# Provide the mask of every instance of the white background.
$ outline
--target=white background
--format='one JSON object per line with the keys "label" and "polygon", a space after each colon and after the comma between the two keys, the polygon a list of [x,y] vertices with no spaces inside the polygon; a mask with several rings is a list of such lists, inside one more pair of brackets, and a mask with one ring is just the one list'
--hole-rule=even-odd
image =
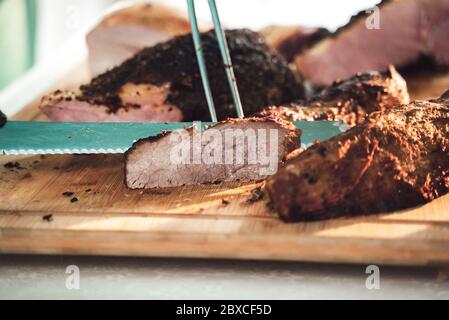
{"label": "white background", "polygon": [[[343,0],[339,1],[333,0],[216,0],[223,23],[229,27],[248,27],[256,30],[271,24],[288,25],[323,26],[333,30],[346,23],[351,15],[359,11],[369,8],[379,2],[379,0]],[[73,35],[83,30],[89,25],[109,6],[120,1],[110,0],[38,0],[38,60],[43,61],[56,50],[70,40]],[[195,0],[199,19],[207,22],[210,18],[207,0]],[[186,11],[187,4],[186,0],[156,0],[146,2],[160,2]]]}

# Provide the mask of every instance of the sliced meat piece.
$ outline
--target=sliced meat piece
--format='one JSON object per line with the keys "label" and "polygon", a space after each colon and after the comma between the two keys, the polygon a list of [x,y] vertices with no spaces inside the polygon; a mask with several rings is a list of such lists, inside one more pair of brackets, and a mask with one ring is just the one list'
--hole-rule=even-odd
{"label": "sliced meat piece", "polygon": [[7,118],[5,114],[0,110],[0,128],[1,128],[6,124],[7,120]]}
{"label": "sliced meat piece", "polygon": [[183,120],[183,114],[179,108],[166,102],[169,92],[169,86],[160,86],[127,84],[120,89],[119,98],[123,106],[118,108],[114,111],[108,106],[99,102],[98,103],[81,100],[78,94],[71,92],[67,92],[57,91],[50,95],[43,97],[40,106],[41,109],[51,121],[62,122],[178,122]]}
{"label": "sliced meat piece", "polygon": [[[331,84],[334,80],[346,78],[355,73],[373,70],[384,70],[390,64],[400,67],[414,63],[423,56],[432,57],[439,65],[449,66],[449,45],[447,41],[447,35],[449,31],[449,0],[385,0],[379,6],[380,11],[370,15],[371,13],[362,12],[351,19],[350,23],[340,29],[333,35],[319,42],[312,48],[297,56],[295,60],[298,70],[306,79],[316,85],[326,86]],[[375,29],[375,24],[371,24],[376,18],[376,14],[379,19],[379,29]]]}
{"label": "sliced meat piece", "polygon": [[333,85],[325,89],[308,101],[296,103],[290,105],[277,107],[271,107],[261,112],[261,116],[277,116],[289,121],[312,121],[319,120],[342,121],[351,126],[363,122],[367,116],[373,112],[386,110],[400,105],[409,103],[410,99],[407,88],[406,82],[393,66],[390,66],[389,71],[382,73],[375,72],[356,75],[344,81],[335,82]]}
{"label": "sliced meat piece", "polygon": [[167,41],[175,36],[190,33],[190,25],[186,16],[169,7],[159,4],[150,4],[136,4],[128,6],[119,5],[118,9],[112,11],[88,34],[86,39],[89,51],[89,62],[92,75],[96,76],[118,66],[144,48],[153,46],[159,43]]}
{"label": "sliced meat piece", "polygon": [[[185,35],[144,50],[120,66],[94,79],[90,84],[82,86],[79,92],[57,92],[42,99],[41,110],[53,121],[77,121],[81,122],[102,121],[127,121],[140,122],[163,121],[211,121],[198,66],[191,35]],[[304,92],[302,84],[283,58],[268,47],[259,35],[248,30],[235,30],[226,32],[245,113],[248,116],[260,112],[262,107],[294,101],[304,96]],[[236,114],[214,31],[202,34],[203,45],[218,119],[235,118]]]}
{"label": "sliced meat piece", "polygon": [[269,46],[277,50],[288,62],[292,62],[295,56],[302,53],[307,49],[313,46],[318,42],[331,34],[326,28],[311,28],[300,26],[291,26],[287,27],[277,26],[270,26],[260,31],[265,38]]}
{"label": "sliced meat piece", "polygon": [[287,221],[310,221],[343,216],[381,213],[404,209],[424,204],[449,193],[449,99],[441,99],[428,102],[414,102],[408,105],[370,115],[365,122],[330,140],[316,144],[299,155],[267,181],[267,188],[273,205],[281,217]]}
{"label": "sliced meat piece", "polygon": [[288,122],[274,118],[251,118],[242,120],[231,119],[222,122],[200,133],[193,127],[165,133],[156,138],[150,138],[139,141],[126,153],[126,185],[132,189],[143,189],[172,187],[211,183],[237,181],[245,182],[261,180],[275,173],[288,154],[299,148],[301,131]]}

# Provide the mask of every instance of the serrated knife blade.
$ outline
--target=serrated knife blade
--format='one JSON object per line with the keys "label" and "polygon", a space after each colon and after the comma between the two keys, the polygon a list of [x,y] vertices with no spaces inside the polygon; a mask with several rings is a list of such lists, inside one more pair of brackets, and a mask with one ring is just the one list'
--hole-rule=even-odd
{"label": "serrated knife blade", "polygon": [[[32,122],[8,121],[6,125],[0,129],[0,154],[7,155],[76,154],[118,154],[126,152],[138,139],[157,136],[164,131],[170,131],[193,125],[190,123],[79,123],[57,122]],[[318,121],[314,122],[298,122],[294,124],[304,132],[301,139],[303,145],[308,146],[316,140],[325,140],[347,130],[348,127],[340,122]],[[214,123],[201,123],[202,129]]]}

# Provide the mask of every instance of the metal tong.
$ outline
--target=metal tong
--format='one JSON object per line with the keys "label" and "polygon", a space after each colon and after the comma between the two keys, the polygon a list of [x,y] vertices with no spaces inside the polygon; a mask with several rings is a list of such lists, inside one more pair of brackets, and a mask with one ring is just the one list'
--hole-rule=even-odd
{"label": "metal tong", "polygon": [[[232,95],[237,114],[239,118],[244,118],[244,113],[235,76],[231,58],[225,34],[222,27],[215,0],[208,0],[209,5],[212,16],[214,27],[220,50],[229,85]],[[192,31],[192,35],[197,57],[198,63],[208,105],[212,121],[217,123],[218,121],[212,94],[209,82],[205,59],[204,57],[200,31],[199,30],[196,14],[194,0],[187,0],[189,17]]]}

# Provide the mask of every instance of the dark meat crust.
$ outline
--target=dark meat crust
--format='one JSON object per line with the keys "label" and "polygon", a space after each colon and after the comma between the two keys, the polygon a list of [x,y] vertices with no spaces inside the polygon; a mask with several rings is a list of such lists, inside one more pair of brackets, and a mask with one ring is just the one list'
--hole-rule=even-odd
{"label": "dark meat crust", "polygon": [[1,128],[6,124],[7,120],[7,118],[5,114],[0,110],[0,128]]}
{"label": "dark meat crust", "polygon": [[261,112],[261,116],[273,115],[289,121],[310,121],[319,120],[342,121],[352,126],[364,121],[367,115],[377,111],[382,111],[403,104],[409,103],[410,99],[405,81],[392,65],[388,72],[382,73],[375,72],[369,73],[360,73],[347,80],[335,82],[333,85],[325,89],[308,101],[304,102],[294,103],[290,105],[277,107],[271,107]]}
{"label": "dark meat crust", "polygon": [[[113,113],[123,106],[117,92],[126,83],[163,85],[161,84],[171,83],[171,93],[165,101],[169,104],[178,106],[183,112],[185,121],[201,120],[206,122],[210,119],[191,34],[177,37],[167,42],[143,50],[135,56],[118,67],[94,79],[90,84],[81,87],[82,94],[79,99],[94,104],[108,106]],[[283,58],[268,47],[261,36],[248,30],[231,30],[226,33],[243,104],[247,116],[256,113],[264,106],[289,102],[304,97],[304,90],[302,84]],[[203,47],[218,117],[223,119],[235,116],[235,110],[214,31],[210,31],[202,34]]]}
{"label": "dark meat crust", "polygon": [[449,193],[449,100],[440,99],[428,102],[416,102],[387,111],[374,113],[363,123],[336,137],[322,143],[318,143],[295,158],[276,174],[267,181],[267,189],[274,207],[282,218],[287,221],[313,221],[336,217],[391,212],[424,204]]}
{"label": "dark meat crust", "polygon": [[312,47],[317,43],[330,35],[330,31],[324,28],[318,28],[316,31],[309,35],[303,35],[299,34],[293,35],[284,41],[280,43],[277,49],[287,60],[287,61],[292,62],[297,54],[301,54],[306,50]]}
{"label": "dark meat crust", "polygon": [[447,91],[442,95],[441,99],[445,99],[449,100],[449,90]]}
{"label": "dark meat crust", "polygon": [[288,62],[292,62],[296,55],[303,53],[306,50],[310,48],[323,39],[331,35],[330,31],[324,28],[308,28],[299,26],[297,27],[282,27],[272,26],[274,27],[269,27],[263,30],[262,33],[267,40],[268,44],[279,52]]}

